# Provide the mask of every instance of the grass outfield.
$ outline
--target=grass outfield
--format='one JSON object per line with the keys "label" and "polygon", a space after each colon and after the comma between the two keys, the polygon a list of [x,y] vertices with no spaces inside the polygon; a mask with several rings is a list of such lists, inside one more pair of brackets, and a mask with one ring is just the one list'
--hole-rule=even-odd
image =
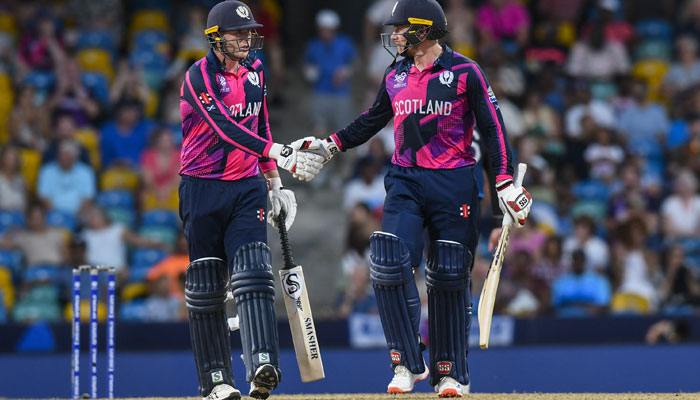
{"label": "grass outfield", "polygon": [[[700,400],[700,393],[545,393],[504,393],[500,394],[473,394],[467,395],[462,399],[469,400],[558,400],[562,399],[569,400],[650,400]],[[403,395],[373,394],[320,394],[298,395],[273,395],[268,400],[394,400],[401,400],[405,399],[414,400],[434,400],[438,399],[436,395],[424,393]],[[142,400],[201,400],[201,397],[173,398],[155,397],[153,398],[146,398]],[[10,399],[0,398],[0,400],[12,400]],[[247,396],[242,399],[252,399]]]}

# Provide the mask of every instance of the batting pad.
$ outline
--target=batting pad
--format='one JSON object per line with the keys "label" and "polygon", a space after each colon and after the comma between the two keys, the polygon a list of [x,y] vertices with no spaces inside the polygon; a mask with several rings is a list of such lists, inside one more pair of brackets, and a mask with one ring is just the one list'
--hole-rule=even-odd
{"label": "batting pad", "polygon": [[382,232],[375,232],[370,237],[370,275],[377,300],[380,317],[389,349],[391,353],[392,368],[397,365],[405,365],[412,373],[416,374],[424,372],[425,366],[421,352],[421,346],[418,338],[421,308],[420,300],[413,273],[410,254],[407,246],[401,239],[393,235]]}
{"label": "batting pad", "polygon": [[237,306],[240,323],[240,330],[243,353],[243,358],[247,372],[247,381],[251,382],[258,367],[265,364],[270,364],[276,367],[279,374],[278,345],[278,334],[274,301],[275,290],[274,285],[274,276],[272,272],[270,250],[266,244],[261,242],[252,242],[240,247],[234,256],[231,280],[231,290]]}
{"label": "batting pad", "polygon": [[225,313],[224,306],[228,285],[228,269],[224,261],[218,258],[211,257],[196,260],[190,263],[187,268],[185,283],[185,295],[186,303],[189,313],[189,323],[191,339],[199,380],[199,389],[202,397],[208,396],[214,386],[225,383],[235,387],[232,372],[230,350],[230,336]]}
{"label": "batting pad", "polygon": [[443,376],[450,376],[465,385],[469,383],[469,376],[467,363],[468,341],[468,328],[471,316],[468,311],[471,303],[467,290],[469,286],[469,267],[471,263],[472,255],[466,247],[458,243],[440,240],[432,244],[426,267],[426,277],[429,312],[430,364],[431,371],[430,384],[435,386]]}

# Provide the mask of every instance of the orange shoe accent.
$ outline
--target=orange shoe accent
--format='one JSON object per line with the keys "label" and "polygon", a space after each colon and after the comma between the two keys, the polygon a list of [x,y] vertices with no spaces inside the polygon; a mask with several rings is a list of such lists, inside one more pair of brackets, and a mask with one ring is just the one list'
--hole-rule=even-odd
{"label": "orange shoe accent", "polygon": [[411,391],[403,391],[397,387],[389,387],[387,391],[388,394],[401,394],[408,393]]}
{"label": "orange shoe accent", "polygon": [[438,397],[443,398],[447,398],[460,397],[461,399],[462,395],[458,393],[456,389],[449,388],[444,390],[440,393],[439,392]]}

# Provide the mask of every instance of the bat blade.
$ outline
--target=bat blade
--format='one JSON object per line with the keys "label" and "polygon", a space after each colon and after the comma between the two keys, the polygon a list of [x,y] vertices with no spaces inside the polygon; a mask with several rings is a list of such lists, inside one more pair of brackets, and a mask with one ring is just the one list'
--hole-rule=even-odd
{"label": "bat blade", "polygon": [[479,299],[478,316],[480,336],[479,341],[481,349],[487,349],[489,344],[490,334],[493,312],[504,255],[510,232],[511,226],[507,225],[502,229],[490,268]]}
{"label": "bat blade", "polygon": [[281,269],[279,273],[285,295],[284,300],[296,355],[302,382],[309,382],[325,378],[324,370],[319,347],[316,331],[310,306],[302,267],[297,266],[287,269]]}

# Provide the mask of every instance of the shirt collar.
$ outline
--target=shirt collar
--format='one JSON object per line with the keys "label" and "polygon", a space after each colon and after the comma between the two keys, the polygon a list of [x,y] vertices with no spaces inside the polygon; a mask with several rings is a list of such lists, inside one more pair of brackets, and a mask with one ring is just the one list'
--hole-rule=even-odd
{"label": "shirt collar", "polygon": [[[443,44],[443,52],[436,60],[433,65],[433,69],[435,69],[439,66],[445,69],[450,70],[453,65],[454,53],[452,49],[448,46]],[[406,57],[401,59],[396,62],[396,72],[399,73],[405,72],[408,73],[411,67],[414,63],[413,57]]]}
{"label": "shirt collar", "polygon": [[[209,49],[209,50],[206,56],[207,62],[207,67],[210,71],[215,72],[226,72],[231,73],[225,68],[225,64],[219,61],[218,57],[214,53],[214,49]],[[249,70],[254,70],[251,60],[247,57],[239,62],[241,66]]]}

